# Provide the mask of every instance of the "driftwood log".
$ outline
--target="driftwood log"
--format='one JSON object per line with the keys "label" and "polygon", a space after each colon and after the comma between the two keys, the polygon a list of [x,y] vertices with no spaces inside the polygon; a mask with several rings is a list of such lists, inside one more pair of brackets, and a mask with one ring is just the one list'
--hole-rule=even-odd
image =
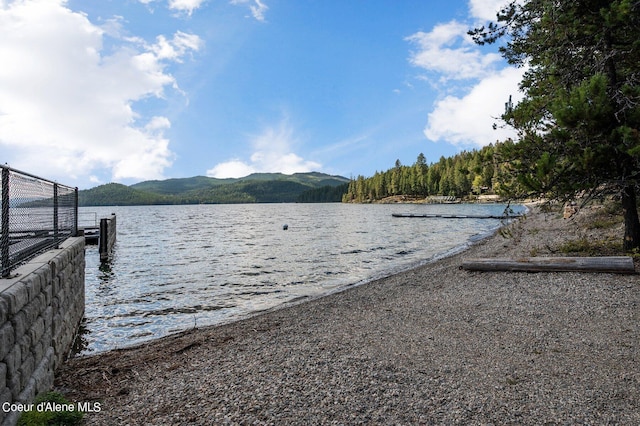
{"label": "driftwood log", "polygon": [[468,259],[462,262],[461,268],[472,271],[507,271],[530,272],[599,272],[622,273],[628,274],[635,273],[634,263],[632,257],[622,256],[614,256],[610,257],[536,257],[515,259],[501,258],[484,258]]}

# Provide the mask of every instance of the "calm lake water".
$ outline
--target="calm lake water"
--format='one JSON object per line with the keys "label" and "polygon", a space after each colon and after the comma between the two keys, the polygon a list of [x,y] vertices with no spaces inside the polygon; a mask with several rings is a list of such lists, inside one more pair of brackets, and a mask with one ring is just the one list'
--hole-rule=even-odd
{"label": "calm lake water", "polygon": [[276,204],[98,207],[81,209],[81,213],[96,212],[98,218],[117,214],[117,241],[111,261],[100,266],[97,246],[86,246],[86,299],[84,344],[83,355],[123,347],[186,329],[236,320],[256,312],[284,304],[312,298],[411,268],[465,247],[474,239],[492,232],[500,225],[500,220],[409,218],[394,218],[391,213],[502,214],[505,205],[355,205],[338,204]]}

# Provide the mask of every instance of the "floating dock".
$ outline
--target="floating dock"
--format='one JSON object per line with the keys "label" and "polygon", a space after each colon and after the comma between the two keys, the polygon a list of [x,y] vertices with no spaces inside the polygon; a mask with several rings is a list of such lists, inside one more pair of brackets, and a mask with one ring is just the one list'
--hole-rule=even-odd
{"label": "floating dock", "polygon": [[101,218],[98,223],[97,214],[94,212],[85,212],[84,215],[92,215],[93,217],[92,223],[90,221],[85,220],[84,226],[79,226],[79,230],[81,230],[85,238],[85,244],[91,244],[99,246],[100,261],[106,261],[111,253],[116,240],[116,216],[113,212],[109,218]]}
{"label": "floating dock", "polygon": [[99,228],[93,227],[85,227],[81,229],[85,238],[85,244],[90,245],[97,245],[99,241],[100,233],[100,232]]}
{"label": "floating dock", "polygon": [[402,218],[432,218],[455,219],[498,219],[502,220],[507,219],[512,219],[517,218],[522,216],[520,215],[474,215],[440,214],[424,214],[402,213],[393,213],[392,216]]}
{"label": "floating dock", "polygon": [[99,241],[100,231],[99,224],[99,220],[96,212],[79,212],[78,217],[78,228],[79,234],[84,235],[85,239],[85,244],[90,245],[97,245]]}

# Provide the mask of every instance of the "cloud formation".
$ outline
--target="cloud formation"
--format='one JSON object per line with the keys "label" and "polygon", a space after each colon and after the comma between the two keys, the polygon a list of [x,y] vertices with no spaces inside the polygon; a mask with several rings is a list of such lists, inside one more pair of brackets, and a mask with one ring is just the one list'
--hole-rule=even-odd
{"label": "cloud formation", "polygon": [[428,115],[428,123],[424,130],[426,137],[433,141],[444,141],[456,145],[468,145],[483,146],[515,136],[512,130],[504,128],[493,129],[493,124],[500,124],[500,115],[505,111],[505,102],[514,94],[513,90],[522,78],[522,70],[515,68],[507,68],[483,78],[463,97],[448,96],[436,102],[434,110]]}
{"label": "cloud formation", "polygon": [[496,21],[496,15],[499,10],[505,6],[510,3],[510,0],[469,0],[469,11],[471,16],[476,19],[482,22],[492,21]]}
{"label": "cloud formation", "polygon": [[437,73],[444,79],[462,79],[481,78],[491,73],[495,66],[501,59],[498,53],[482,54],[467,34],[470,26],[455,21],[438,25],[430,32],[417,32],[406,39],[417,46],[418,50],[412,52],[409,60],[412,65]]}
{"label": "cloud formation", "polygon": [[199,8],[204,1],[205,0],[169,0],[169,9],[176,10],[182,12],[187,12],[190,16],[195,9]]}
{"label": "cloud formation", "polygon": [[67,9],[65,0],[23,0],[6,2],[0,8],[0,85],[0,139],[5,161],[15,167],[69,183],[70,179],[91,176],[95,182],[95,169],[110,169],[112,180],[162,178],[164,169],[172,164],[173,156],[164,133],[170,126],[169,119],[161,116],[142,117],[136,111],[134,103],[151,97],[162,98],[167,88],[178,89],[177,81],[166,69],[170,63],[180,62],[187,53],[200,49],[202,43],[198,36],[178,31],[171,38],[160,34],[151,44],[134,37],[116,40],[108,55],[102,50],[107,38],[117,36],[119,24],[116,20],[108,21],[104,29],[90,22],[86,15]]}
{"label": "cloud formation", "polygon": [[[499,118],[504,111],[504,103],[512,96],[515,103],[522,98],[517,85],[522,80],[523,70],[506,66],[499,53],[487,53],[477,46],[467,34],[468,30],[489,20],[495,20],[497,11],[506,4],[506,0],[469,0],[470,18],[468,22],[451,21],[437,25],[429,32],[418,32],[406,38],[415,48],[410,54],[409,61],[412,65],[428,72],[426,78],[443,92],[442,97],[435,102],[433,111],[428,115],[424,135],[433,142],[444,142],[456,145],[473,146],[479,147],[515,136],[515,132],[510,129],[500,128],[493,130],[493,124],[499,123]],[[456,80],[463,86],[459,87],[453,84]],[[453,90],[457,95],[449,94]]]}
{"label": "cloud formation", "polygon": [[322,167],[319,163],[306,160],[292,152],[292,148],[296,143],[293,129],[285,119],[276,127],[268,127],[259,135],[252,138],[251,143],[253,152],[248,163],[237,158],[218,164],[206,172],[207,176],[218,178],[232,178],[243,177],[253,173],[279,172],[288,174],[317,171]]}
{"label": "cloud formation", "polygon": [[[251,16],[257,20],[263,22],[265,21],[265,14],[269,7],[261,0],[229,0],[229,3],[233,5],[238,5],[247,6],[251,12]],[[206,0],[168,0],[167,8],[181,13],[185,13],[190,16],[195,10],[200,8],[204,4]],[[138,0],[141,4],[149,5],[157,0]]]}
{"label": "cloud formation", "polygon": [[252,17],[261,22],[265,22],[265,14],[268,9],[268,7],[263,1],[259,0],[231,0],[230,3],[234,5],[247,5],[251,12]]}
{"label": "cloud formation", "polygon": [[[185,13],[190,16],[193,12],[195,10],[201,7],[205,0],[168,0],[167,7],[171,10],[173,10],[179,13]],[[159,0],[138,0],[141,4],[149,5]]]}

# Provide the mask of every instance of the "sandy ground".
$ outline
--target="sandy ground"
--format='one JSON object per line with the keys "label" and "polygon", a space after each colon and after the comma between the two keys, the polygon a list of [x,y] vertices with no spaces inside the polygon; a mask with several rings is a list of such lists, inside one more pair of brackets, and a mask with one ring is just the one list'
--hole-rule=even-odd
{"label": "sandy ground", "polygon": [[621,223],[602,209],[585,209],[568,221],[556,213],[542,213],[535,209],[526,218],[458,255],[313,301],[268,312],[232,324],[193,330],[136,347],[70,360],[57,372],[56,387],[74,401],[99,401],[100,412],[85,415],[85,424],[499,424],[640,424],[640,283],[638,275],[599,273],[560,273],[470,272],[459,268],[464,259],[482,257],[566,256],[566,241],[605,242],[597,248],[607,254],[617,254],[609,242],[621,240]]}

